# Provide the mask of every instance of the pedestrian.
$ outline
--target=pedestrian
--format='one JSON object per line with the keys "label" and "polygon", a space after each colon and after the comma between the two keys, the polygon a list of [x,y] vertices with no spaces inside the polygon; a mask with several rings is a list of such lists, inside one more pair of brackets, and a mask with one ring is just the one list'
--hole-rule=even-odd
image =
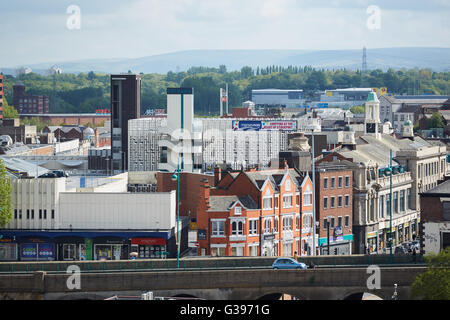
{"label": "pedestrian", "polygon": [[298,255],[296,250],[294,253],[293,259],[294,257],[294,260],[298,261]]}
{"label": "pedestrian", "polygon": [[414,246],[412,253],[413,258],[413,262],[416,263],[416,249]]}
{"label": "pedestrian", "polygon": [[315,265],[311,260],[308,267],[311,269],[315,269],[317,267]]}

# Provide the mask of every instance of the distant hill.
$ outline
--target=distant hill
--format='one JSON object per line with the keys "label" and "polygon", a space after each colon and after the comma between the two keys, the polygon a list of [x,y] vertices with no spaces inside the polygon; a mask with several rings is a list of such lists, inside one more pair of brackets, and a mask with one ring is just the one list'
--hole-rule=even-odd
{"label": "distant hill", "polygon": [[[131,71],[137,73],[160,73],[164,74],[170,71],[185,71],[193,66],[216,67],[220,65],[226,65],[228,71],[239,70],[244,66],[263,67],[274,65],[279,66],[311,66],[316,68],[333,69],[343,68],[352,69],[360,69],[362,64],[362,50],[190,50],[151,56],[134,59],[99,59],[36,64],[28,66],[35,72],[42,73],[53,65],[57,65],[66,73],[76,73],[93,71],[107,73],[117,73]],[[408,68],[427,68],[437,71],[450,71],[450,48],[427,48],[415,47],[407,48],[389,48],[367,49],[367,57],[368,69],[380,69],[385,70],[391,67],[395,69]],[[2,68],[3,73],[12,74],[16,68]]]}

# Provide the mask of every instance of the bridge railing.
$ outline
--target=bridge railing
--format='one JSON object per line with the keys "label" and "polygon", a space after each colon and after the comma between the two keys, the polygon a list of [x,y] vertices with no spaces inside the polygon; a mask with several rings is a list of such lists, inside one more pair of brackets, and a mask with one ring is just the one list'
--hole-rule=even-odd
{"label": "bridge railing", "polygon": [[[0,262],[0,273],[31,273],[37,271],[42,271],[59,273],[66,272],[67,268],[72,265],[78,266],[82,272],[141,271],[177,270],[177,259],[139,259],[137,260],[99,261],[52,261],[30,262]],[[179,269],[183,270],[222,269],[257,268],[270,268],[277,257],[203,257],[199,258],[183,258],[179,260]],[[312,262],[317,268],[326,267],[352,266],[385,265],[390,265],[390,255],[378,255],[321,256],[302,256],[297,259],[308,265]],[[392,255],[392,265],[421,264],[425,263],[423,256],[417,254],[415,262],[412,255]]]}

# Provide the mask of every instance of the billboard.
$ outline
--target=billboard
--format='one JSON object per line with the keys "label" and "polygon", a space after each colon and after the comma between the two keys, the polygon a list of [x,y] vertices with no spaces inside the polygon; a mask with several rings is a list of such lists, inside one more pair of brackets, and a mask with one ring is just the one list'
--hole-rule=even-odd
{"label": "billboard", "polygon": [[294,120],[269,121],[260,120],[232,120],[232,130],[235,131],[297,131],[297,122]]}

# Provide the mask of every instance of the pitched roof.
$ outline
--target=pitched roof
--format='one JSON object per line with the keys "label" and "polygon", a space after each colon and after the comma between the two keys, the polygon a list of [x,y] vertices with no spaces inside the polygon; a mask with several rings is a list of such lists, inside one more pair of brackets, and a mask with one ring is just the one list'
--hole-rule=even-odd
{"label": "pitched roof", "polygon": [[218,211],[222,212],[224,211],[228,211],[231,206],[238,201],[242,204],[245,209],[258,209],[258,206],[249,195],[244,196],[210,196],[209,200],[210,208],[211,209],[207,211]]}
{"label": "pitched roof", "polygon": [[450,180],[448,180],[427,191],[422,193],[424,195],[443,195],[450,196]]}

